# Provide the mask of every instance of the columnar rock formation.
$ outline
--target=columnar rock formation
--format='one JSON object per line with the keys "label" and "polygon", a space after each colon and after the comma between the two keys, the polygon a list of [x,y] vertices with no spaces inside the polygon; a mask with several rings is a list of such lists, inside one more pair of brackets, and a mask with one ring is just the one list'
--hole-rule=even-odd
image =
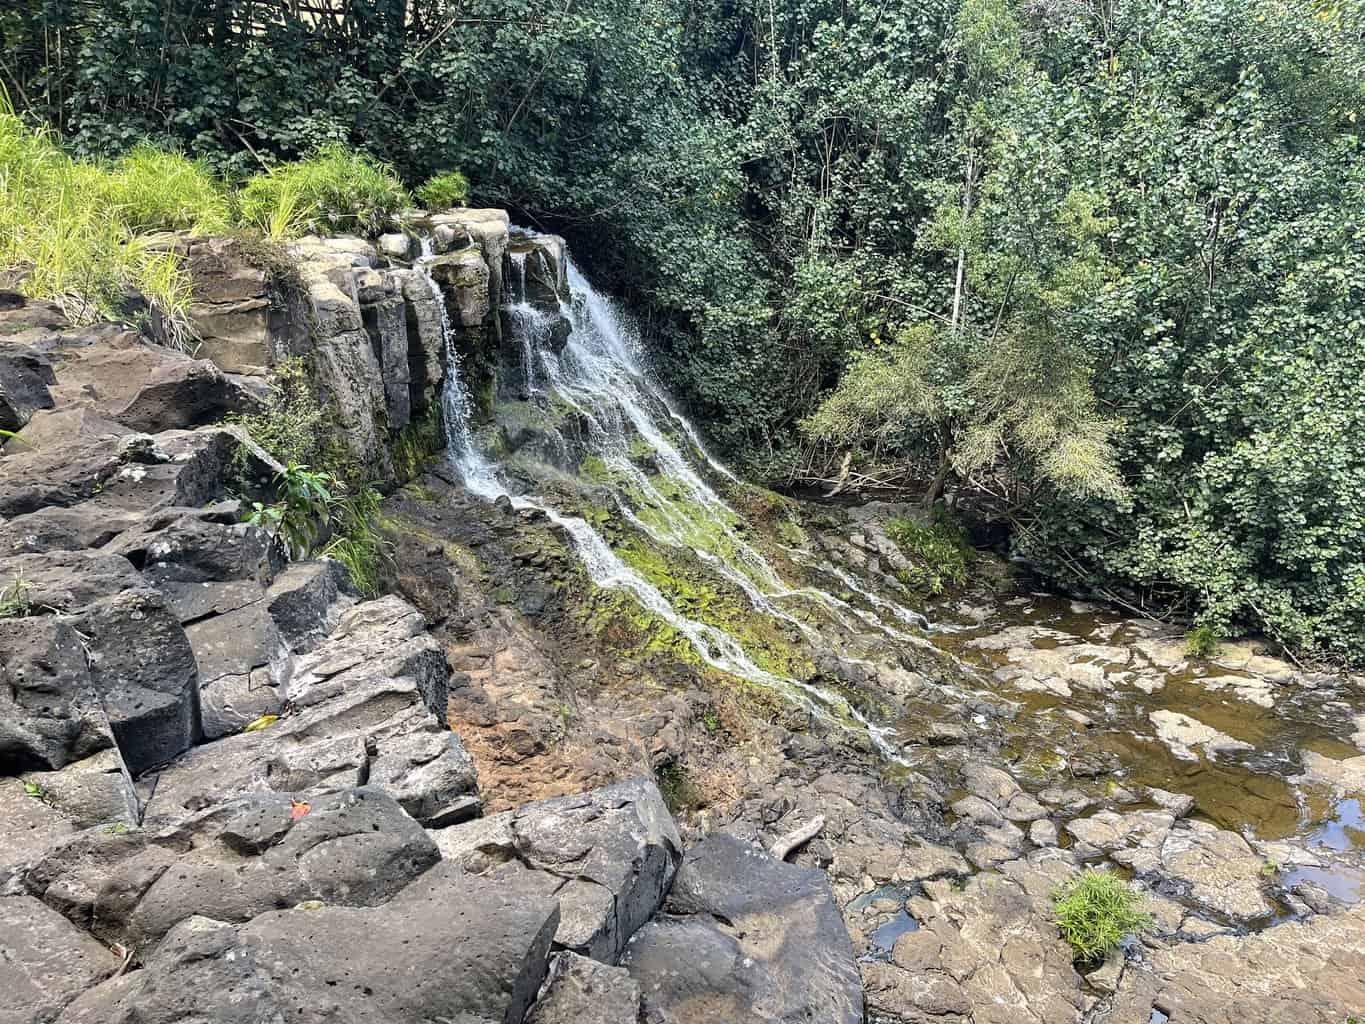
{"label": "columnar rock formation", "polygon": [[[458,211],[428,219],[435,257],[419,266],[416,238],[306,239],[291,247],[293,270],[236,239],[165,239],[187,257],[196,283],[194,321],[202,340],[192,355],[156,345],[118,324],[72,329],[51,306],[0,293],[0,427],[14,433],[0,459],[0,723],[0,1019],[6,1024],[220,1021],[554,1022],[705,1021],[709,1002],[654,998],[672,970],[667,963],[618,965],[630,942],[661,913],[685,848],[654,779],[643,777],[485,817],[475,762],[449,723],[452,689],[466,686],[422,613],[398,595],[363,599],[340,564],[324,558],[291,562],[277,537],[242,520],[282,468],[230,417],[259,410],[273,368],[302,357],[336,432],[376,484],[392,484],[391,447],[414,418],[439,415],[449,319],[456,353],[493,371],[509,233],[502,211]],[[794,886],[800,911],[765,923],[770,943],[794,929],[782,957],[749,964],[746,979],[768,991],[761,1019],[856,1020],[862,1000],[852,956],[801,944],[808,920],[838,920],[827,885],[750,847],[750,859],[724,864],[723,886]],[[547,302],[563,287],[562,241],[518,242],[538,255],[532,277]],[[810,968],[820,984],[784,991]]]}

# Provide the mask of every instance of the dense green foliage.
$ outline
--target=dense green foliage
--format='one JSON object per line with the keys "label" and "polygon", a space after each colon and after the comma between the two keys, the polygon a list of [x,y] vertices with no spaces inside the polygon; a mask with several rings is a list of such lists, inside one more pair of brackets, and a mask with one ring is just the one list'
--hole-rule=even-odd
{"label": "dense green foliage", "polygon": [[1083,962],[1098,961],[1118,946],[1126,935],[1151,928],[1153,918],[1143,908],[1144,902],[1142,896],[1128,887],[1121,877],[1107,871],[1088,869],[1053,893],[1054,916],[1063,938],[1072,946],[1076,960]]}
{"label": "dense green foliage", "polygon": [[290,0],[23,1],[0,14],[1,75],[19,104],[54,126],[77,155],[118,156],[142,138],[181,147],[222,172],[243,175],[335,142],[364,149],[414,184],[457,165],[470,176],[472,198],[567,233],[582,260],[642,311],[659,368],[723,447],[767,477],[834,478],[850,452],[855,471],[1010,522],[1018,549],[1063,581],[1100,588],[1139,608],[1191,617],[1217,635],[1249,627],[1316,654],[1365,660],[1365,169],[1358,123],[1365,114],[1365,10],[1339,0],[1076,0],[936,0],[895,6],[869,0],[587,0],[556,11],[513,0],[361,0],[311,17]]}
{"label": "dense green foliage", "polygon": [[173,338],[183,331],[183,310],[188,298],[188,282],[172,255],[156,250],[137,235],[149,216],[166,217],[180,226],[202,223],[216,227],[222,223],[224,201],[202,169],[179,155],[135,149],[111,167],[71,159],[46,132],[31,130],[6,104],[0,92],[0,283],[22,284],[27,293],[54,300],[78,323],[119,313],[130,288],[141,292],[164,318]]}

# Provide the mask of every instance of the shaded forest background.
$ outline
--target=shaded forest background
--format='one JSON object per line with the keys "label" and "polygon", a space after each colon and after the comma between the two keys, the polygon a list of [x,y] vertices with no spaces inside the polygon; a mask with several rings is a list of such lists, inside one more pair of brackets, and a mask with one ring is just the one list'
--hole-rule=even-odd
{"label": "shaded forest background", "polygon": [[145,141],[181,149],[230,179],[338,142],[389,162],[412,184],[454,167],[470,178],[473,204],[508,206],[521,221],[565,232],[582,260],[640,314],[656,366],[717,445],[754,475],[774,483],[885,485],[1009,526],[1014,547],[1064,584],[1094,588],[1137,609],[1188,618],[1219,634],[1250,628],[1305,654],[1365,661],[1365,159],[1365,8],[1342,0],[627,0],[331,0],[18,0],[0,12],[0,80],[24,116],[51,126],[71,154],[110,159]]}

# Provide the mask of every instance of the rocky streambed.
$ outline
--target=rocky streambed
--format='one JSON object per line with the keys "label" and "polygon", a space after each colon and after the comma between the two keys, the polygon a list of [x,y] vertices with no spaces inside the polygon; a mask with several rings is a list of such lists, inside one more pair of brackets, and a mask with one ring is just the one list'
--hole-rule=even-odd
{"label": "rocky streambed", "polygon": [[[1172,628],[1035,591],[983,555],[967,587],[926,602],[900,582],[908,563],[889,525],[912,511],[879,503],[843,509],[786,499],[735,480],[638,367],[628,323],[568,265],[561,239],[511,232],[502,211],[458,211],[422,219],[422,237],[305,240],[290,254],[296,274],[253,265],[232,240],[167,239],[195,269],[201,351],[174,353],[116,325],[72,328],[50,307],[0,295],[0,426],[20,435],[0,456],[0,586],[22,580],[22,601],[0,618],[0,982],[8,1021],[731,1022],[1343,1023],[1365,1009],[1365,913],[1359,908],[1365,695],[1356,676],[1308,671],[1241,643],[1197,659]],[[267,399],[276,366],[302,357],[335,431],[386,494],[378,522],[392,546],[377,595],[365,597],[332,559],[288,560],[276,537],[241,520],[282,467],[238,425]],[[1055,889],[1093,865],[1115,872],[1144,897],[1155,923],[1101,963],[1076,965],[1052,915]],[[448,450],[414,462],[407,427],[443,413]]]}

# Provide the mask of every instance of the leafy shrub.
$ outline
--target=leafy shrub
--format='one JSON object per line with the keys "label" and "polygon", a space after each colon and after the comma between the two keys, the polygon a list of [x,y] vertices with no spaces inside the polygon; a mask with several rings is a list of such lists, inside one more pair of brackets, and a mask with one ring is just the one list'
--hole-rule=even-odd
{"label": "leafy shrub", "polygon": [[452,170],[435,175],[426,181],[417,191],[417,196],[424,206],[431,210],[442,210],[465,205],[469,195],[469,182],[461,172]]}
{"label": "leafy shrub", "polygon": [[1089,869],[1053,893],[1054,916],[1063,938],[1072,946],[1077,961],[1095,962],[1120,944],[1125,935],[1150,928],[1153,922],[1151,915],[1144,910],[1142,896],[1130,889],[1121,878],[1109,872]]}
{"label": "leafy shrub", "polygon": [[911,519],[897,517],[888,522],[886,532],[913,564],[897,575],[910,589],[928,596],[938,595],[946,588],[965,585],[974,553],[963,531],[956,525],[944,519],[937,519],[929,525]]}
{"label": "leafy shrub", "polygon": [[1200,624],[1189,631],[1186,637],[1186,647],[1189,654],[1196,657],[1209,658],[1214,656],[1219,652],[1222,638],[1220,634],[1211,624]]}
{"label": "leafy shrub", "polygon": [[300,559],[310,556],[319,537],[330,523],[336,482],[330,474],[290,462],[275,480],[277,501],[269,506],[256,501],[245,520],[280,537],[288,549],[291,558]]}
{"label": "leafy shrub", "polygon": [[273,239],[310,233],[347,232],[374,236],[385,229],[410,199],[390,166],[333,142],[324,146],[307,159],[281,164],[250,179],[237,198],[242,222],[259,228]]}
{"label": "leafy shrub", "polygon": [[243,427],[259,445],[281,464],[313,465],[334,476],[345,479],[350,476],[349,469],[332,427],[323,409],[305,360],[295,357],[277,364],[272,370],[270,379],[271,389],[263,409],[258,413],[231,417],[232,421]]}

